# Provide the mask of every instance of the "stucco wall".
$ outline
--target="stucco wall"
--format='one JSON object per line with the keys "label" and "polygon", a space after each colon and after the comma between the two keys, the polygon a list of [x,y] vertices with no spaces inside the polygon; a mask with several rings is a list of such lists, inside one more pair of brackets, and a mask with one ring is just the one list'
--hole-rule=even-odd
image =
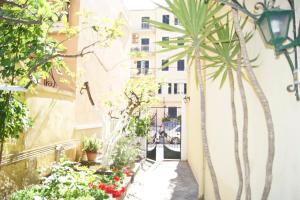
{"label": "stucco wall", "polygon": [[[292,200],[300,198],[298,177],[300,177],[300,160],[298,155],[300,142],[298,116],[300,112],[300,104],[295,99],[294,94],[286,92],[286,86],[292,82],[291,73],[286,59],[282,56],[276,57],[272,48],[267,48],[258,32],[257,31],[247,48],[252,58],[259,53],[258,68],[254,69],[256,75],[269,101],[274,121],[276,149],[275,155],[273,177],[273,183],[269,199],[272,200]],[[231,120],[231,116],[229,88],[227,83],[221,91],[218,82],[207,81],[207,130],[212,159],[218,178],[221,195],[225,200],[230,200],[235,198],[238,185],[238,180],[235,165],[233,143],[233,132]],[[267,133],[262,109],[255,94],[249,85],[245,82],[249,111],[249,154],[251,170],[252,199],[260,199],[263,190],[265,174],[265,167],[267,155]],[[199,138],[200,131],[199,127],[200,115],[194,111],[199,109],[199,102],[198,89],[192,87],[195,83],[191,75],[190,90],[191,101],[188,108],[189,162],[199,182],[200,172],[202,168],[200,142],[196,143],[195,137]],[[214,199],[213,189],[209,172],[207,167],[205,167],[205,199],[210,200]],[[236,98],[238,110],[238,123],[241,135],[242,131],[242,114],[239,93],[237,93]],[[297,6],[296,14],[300,8],[300,3],[295,1]],[[253,24],[248,26],[253,29]],[[283,2],[279,2],[284,8]]]}
{"label": "stucco wall", "polygon": [[[76,99],[76,124],[81,127],[85,125],[88,130],[88,126],[94,127],[95,126],[99,127],[98,133],[102,130],[99,128],[103,125],[104,103],[108,96],[120,94],[125,85],[126,82],[129,78],[130,54],[130,40],[131,36],[128,23],[127,14],[123,6],[122,1],[118,0],[105,0],[100,3],[96,0],[85,0],[81,2],[81,11],[89,10],[91,13],[91,20],[96,18],[101,19],[108,18],[112,20],[122,19],[124,24],[122,28],[123,34],[121,38],[114,41],[110,47],[106,48],[95,46],[94,50],[97,57],[93,55],[87,55],[86,57],[78,59],[78,66],[77,71],[78,73]],[[99,39],[92,31],[84,31],[79,35],[78,48],[81,49]],[[93,99],[96,105],[94,108],[88,100],[87,92],[85,90],[81,96],[80,90],[83,85],[88,80]],[[80,24],[86,19],[80,16]]]}

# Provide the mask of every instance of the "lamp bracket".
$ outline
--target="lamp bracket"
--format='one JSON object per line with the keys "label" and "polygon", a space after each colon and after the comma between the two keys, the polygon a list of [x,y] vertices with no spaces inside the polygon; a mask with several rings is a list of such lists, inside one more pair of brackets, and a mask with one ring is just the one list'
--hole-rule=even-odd
{"label": "lamp bracket", "polygon": [[81,96],[83,94],[83,90],[86,90],[87,92],[90,103],[94,106],[95,104],[91,95],[89,84],[89,82],[85,82],[84,84],[85,85],[81,87],[80,92]]}

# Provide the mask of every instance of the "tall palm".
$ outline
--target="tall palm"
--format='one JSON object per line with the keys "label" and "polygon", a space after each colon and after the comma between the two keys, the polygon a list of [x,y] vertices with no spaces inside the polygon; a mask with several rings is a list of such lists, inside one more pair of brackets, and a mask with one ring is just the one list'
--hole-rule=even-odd
{"label": "tall palm", "polygon": [[[208,61],[206,67],[213,70],[209,76],[212,80],[216,80],[217,78],[221,77],[221,81],[220,85],[221,89],[227,79],[229,80],[230,92],[230,98],[232,114],[232,122],[234,133],[234,149],[237,171],[239,179],[239,185],[236,197],[237,200],[241,199],[243,188],[243,176],[240,158],[239,153],[239,134],[237,122],[236,106],[235,101],[235,87],[234,72],[238,72],[238,67],[240,67],[240,59],[238,55],[240,51],[240,46],[238,38],[234,30],[231,20],[227,14],[226,20],[222,22],[215,23],[215,28],[216,32],[208,37],[208,43],[203,45],[204,50],[204,56],[201,58]],[[243,153],[245,176],[246,195],[246,199],[251,199],[250,174],[250,170],[248,155],[248,144],[247,129],[242,129],[244,130],[243,139]],[[252,36],[252,33],[247,33],[246,38],[247,42]],[[242,28],[244,28],[247,20],[243,21]],[[244,104],[248,105],[245,99],[246,98],[242,98]],[[244,88],[238,87],[243,90],[241,94],[245,94]],[[244,120],[244,125],[246,125],[248,121]],[[250,60],[255,61],[256,59]],[[241,76],[245,77],[244,75]]]}
{"label": "tall palm", "polygon": [[[155,21],[150,21],[152,25],[153,25],[160,29],[181,34],[181,36],[177,38],[172,38],[168,41],[163,41],[159,44],[165,47],[164,51],[171,51],[175,50],[179,51],[169,58],[169,64],[177,61],[187,56],[190,63],[194,63],[194,67],[197,72],[197,81],[199,84],[200,93],[201,119],[201,131],[204,155],[208,165],[213,184],[215,199],[220,200],[221,198],[217,178],[211,157],[206,129],[206,103],[204,86],[204,82],[200,57],[201,50],[201,45],[214,30],[214,22],[223,16],[215,19],[215,15],[223,8],[212,1],[202,0],[166,0],[168,7],[160,6],[177,17],[181,24],[181,27],[170,25]],[[185,45],[178,45],[179,42]]]}
{"label": "tall palm", "polygon": [[268,133],[268,156],[266,166],[266,172],[265,183],[263,192],[262,196],[262,200],[266,200],[268,197],[271,189],[272,181],[272,174],[273,166],[275,151],[275,141],[274,126],[271,112],[268,100],[259,83],[253,71],[247,50],[245,37],[243,32],[241,29],[238,13],[238,11],[233,9],[232,12],[234,27],[240,41],[241,48],[241,52],[244,62],[246,71],[250,81],[253,87],[262,106],[265,117]]}

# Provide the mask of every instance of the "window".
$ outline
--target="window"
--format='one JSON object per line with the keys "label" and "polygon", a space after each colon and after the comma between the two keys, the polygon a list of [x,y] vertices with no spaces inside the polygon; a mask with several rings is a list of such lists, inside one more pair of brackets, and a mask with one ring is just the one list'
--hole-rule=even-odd
{"label": "window", "polygon": [[150,17],[142,17],[141,22],[141,28],[144,29],[149,29],[150,27],[149,23]]}
{"label": "window", "polygon": [[188,84],[184,83],[184,94],[187,94],[187,85]]}
{"label": "window", "polygon": [[179,20],[176,16],[174,19],[174,24],[177,25],[181,25]]}
{"label": "window", "polygon": [[171,118],[176,118],[177,116],[177,108],[175,107],[168,107],[168,117]]}
{"label": "window", "polygon": [[147,60],[141,60],[143,61],[138,61],[137,64],[137,71],[138,69],[137,75],[138,75],[142,74],[147,75],[149,70],[149,61]]}
{"label": "window", "polygon": [[162,18],[162,22],[166,24],[169,24],[169,15],[163,15]]}
{"label": "window", "polygon": [[150,48],[149,46],[150,42],[150,39],[148,38],[142,38],[141,41],[141,51],[148,52],[149,52]]}
{"label": "window", "polygon": [[168,83],[168,94],[172,94],[172,84],[170,83]]}
{"label": "window", "polygon": [[[164,42],[169,41],[169,37],[162,37],[162,41]],[[166,48],[166,46],[162,45],[162,48]]]}
{"label": "window", "polygon": [[174,83],[174,94],[178,94],[178,84],[176,83]]}
{"label": "window", "polygon": [[159,83],[158,94],[162,94],[162,85],[160,84]]}
{"label": "window", "polygon": [[177,45],[179,46],[183,46],[184,44],[184,38],[183,37],[179,37],[178,39],[177,37]]}
{"label": "window", "polygon": [[177,62],[177,71],[184,71],[185,69],[185,64],[184,60],[180,60],[178,61]]}
{"label": "window", "polygon": [[162,71],[169,71],[169,66],[166,66],[166,64],[170,61],[168,60],[162,60]]}

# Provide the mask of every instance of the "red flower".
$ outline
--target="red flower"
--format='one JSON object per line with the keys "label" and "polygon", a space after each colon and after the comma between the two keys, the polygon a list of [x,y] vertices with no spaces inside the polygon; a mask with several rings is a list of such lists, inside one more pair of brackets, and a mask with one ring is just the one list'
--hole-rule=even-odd
{"label": "red flower", "polygon": [[120,177],[118,176],[114,176],[113,178],[116,182],[120,181]]}
{"label": "red flower", "polygon": [[129,171],[128,171],[124,173],[126,174],[125,175],[128,177],[132,176],[132,173]]}
{"label": "red flower", "polygon": [[126,191],[126,187],[122,187],[120,191],[123,193]]}
{"label": "red flower", "polygon": [[117,171],[118,173],[118,168],[115,167],[111,170],[116,173]]}
{"label": "red flower", "polygon": [[115,191],[112,193],[113,197],[114,198],[118,198],[122,196],[122,192],[120,191]]}
{"label": "red flower", "polygon": [[100,183],[98,187],[98,188],[102,190],[106,190],[106,186],[107,188],[106,184],[102,183]]}
{"label": "red flower", "polygon": [[94,187],[93,183],[89,183],[88,186],[89,188],[93,189]]}
{"label": "red flower", "polygon": [[106,193],[107,193],[111,194],[115,191],[113,186],[111,185],[107,186],[105,189]]}

